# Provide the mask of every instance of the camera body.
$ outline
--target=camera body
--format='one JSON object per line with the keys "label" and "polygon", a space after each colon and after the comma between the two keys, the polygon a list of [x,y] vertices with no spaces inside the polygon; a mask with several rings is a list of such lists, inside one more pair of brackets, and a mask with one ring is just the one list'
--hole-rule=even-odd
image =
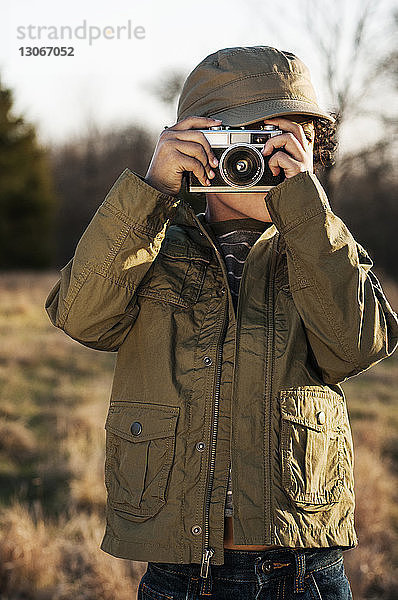
{"label": "camera body", "polygon": [[217,168],[211,167],[215,173],[210,186],[203,186],[191,171],[188,175],[188,186],[189,192],[247,192],[264,192],[284,181],[285,177],[282,168],[278,175],[274,176],[268,166],[268,162],[272,155],[280,149],[274,149],[270,156],[262,156],[261,151],[269,138],[284,133],[274,125],[264,125],[262,130],[248,130],[243,127],[234,129],[226,126],[216,126],[205,130],[201,130],[209,142],[212,149],[219,162]]}

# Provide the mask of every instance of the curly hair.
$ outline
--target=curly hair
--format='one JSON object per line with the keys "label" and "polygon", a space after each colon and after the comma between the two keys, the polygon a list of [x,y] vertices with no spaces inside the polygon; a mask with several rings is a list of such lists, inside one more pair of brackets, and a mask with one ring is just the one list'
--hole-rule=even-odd
{"label": "curly hair", "polygon": [[[337,137],[337,129],[339,122],[339,114],[335,113],[330,113],[335,119],[334,123],[324,118],[318,117],[314,117],[313,121],[315,133],[314,148],[314,166],[323,167],[330,167],[335,164],[335,156],[338,144]],[[305,130],[305,126],[303,126],[304,132]]]}
{"label": "curly hair", "polygon": [[[290,119],[302,126],[305,136],[311,142],[314,138],[314,147],[313,152],[314,166],[320,169],[330,167],[335,164],[335,155],[338,145],[337,136],[337,132],[340,116],[338,113],[331,112],[330,115],[336,119],[334,123],[325,118],[306,115],[302,114],[292,115],[286,115],[284,118]],[[253,123],[247,128],[262,128],[263,122],[259,121],[257,123]]]}

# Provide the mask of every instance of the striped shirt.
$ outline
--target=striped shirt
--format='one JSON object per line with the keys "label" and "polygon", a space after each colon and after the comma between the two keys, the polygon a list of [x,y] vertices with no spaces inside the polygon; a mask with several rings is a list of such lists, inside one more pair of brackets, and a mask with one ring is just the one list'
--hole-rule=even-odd
{"label": "striped shirt", "polygon": [[[215,235],[224,258],[227,270],[229,286],[231,291],[235,314],[237,310],[240,282],[242,277],[244,263],[251,248],[263,232],[273,224],[270,222],[265,222],[251,218],[242,218],[223,221],[208,222]],[[233,512],[232,490],[231,473],[231,465],[230,463],[225,509],[224,513],[226,517],[233,517]]]}

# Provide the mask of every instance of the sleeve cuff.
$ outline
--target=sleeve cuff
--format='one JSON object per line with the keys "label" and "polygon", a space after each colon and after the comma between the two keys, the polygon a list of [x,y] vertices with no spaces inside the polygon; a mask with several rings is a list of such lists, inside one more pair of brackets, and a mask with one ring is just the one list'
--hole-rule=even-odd
{"label": "sleeve cuff", "polygon": [[332,210],[325,192],[321,184],[315,174],[305,171],[285,180],[280,184],[271,189],[265,197],[265,202],[273,222],[281,234],[285,233],[317,215]]}
{"label": "sleeve cuff", "polygon": [[149,233],[162,229],[166,221],[173,219],[181,201],[180,198],[168,195],[160,192],[151,186],[139,175],[127,168],[121,174],[114,184],[104,200],[104,206],[108,206],[125,222],[130,225],[138,225],[145,229]]}

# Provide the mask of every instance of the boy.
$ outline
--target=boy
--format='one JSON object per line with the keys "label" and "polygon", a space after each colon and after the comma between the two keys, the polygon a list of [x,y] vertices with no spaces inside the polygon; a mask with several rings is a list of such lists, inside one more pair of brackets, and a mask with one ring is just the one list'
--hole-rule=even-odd
{"label": "boy", "polygon": [[[332,209],[312,167],[317,132],[334,119],[319,108],[306,66],[295,55],[264,46],[223,49],[205,58],[188,76],[179,101],[177,123],[161,134],[145,179],[126,169],[120,176],[79,241],[74,257],[62,270],[60,279],[47,298],[46,308],[52,322],[84,346],[118,353],[106,430],[105,480],[107,489],[107,528],[100,548],[114,556],[149,562],[139,586],[139,598],[196,598],[201,595],[238,598],[281,597],[297,593],[303,598],[352,598],[344,571],[342,551],[357,546],[354,517],[353,445],[345,398],[340,383],[392,354],[397,344],[398,320],[371,269],[374,263]],[[198,130],[221,125],[251,129],[274,123],[283,133],[268,140],[262,151],[274,176],[282,171],[286,179],[268,192],[211,192],[211,180],[218,165],[207,138]],[[206,212],[195,215],[189,203],[179,196],[183,172],[192,171],[208,190]]]}

